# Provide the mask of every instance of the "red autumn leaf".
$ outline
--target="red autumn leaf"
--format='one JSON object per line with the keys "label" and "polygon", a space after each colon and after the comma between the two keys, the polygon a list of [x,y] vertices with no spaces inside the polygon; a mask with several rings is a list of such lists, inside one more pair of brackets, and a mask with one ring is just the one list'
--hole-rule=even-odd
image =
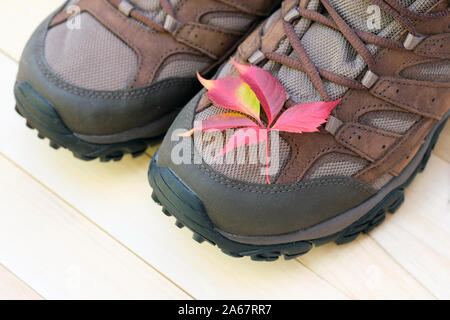
{"label": "red autumn leaf", "polygon": [[234,65],[241,75],[241,79],[245,81],[255,93],[261,104],[268,118],[270,126],[283,107],[287,99],[285,88],[280,83],[277,78],[273,77],[271,73],[258,67],[245,65],[237,63],[236,61],[232,59]]}
{"label": "red autumn leaf", "polygon": [[223,113],[216,115],[212,116],[202,122],[202,130],[204,131],[213,129],[222,131],[228,129],[242,127],[260,127],[256,123],[247,117],[239,113]]}
{"label": "red autumn leaf", "polygon": [[[278,119],[274,125],[272,124],[279,114],[287,99],[286,90],[269,72],[257,67],[239,64],[233,60],[234,65],[241,75],[240,79],[230,78],[223,78],[216,80],[207,80],[198,75],[200,81],[208,91],[208,95],[213,103],[223,108],[238,112],[240,113],[225,113],[213,116],[203,121],[201,126],[183,134],[180,136],[190,136],[197,130],[207,131],[212,130],[222,130],[244,127],[237,130],[229,139],[225,147],[215,156],[222,156],[236,148],[246,145],[255,145],[266,141],[267,159],[269,156],[268,131],[275,130],[295,133],[312,132],[318,131],[319,126],[325,123],[331,112],[343,99],[327,102],[316,102],[296,105],[286,110]],[[261,104],[269,122],[267,126],[260,121],[260,108]],[[269,162],[266,163],[267,170],[266,179],[270,185]],[[257,124],[246,116],[253,118]]]}
{"label": "red autumn leaf", "polygon": [[198,74],[198,79],[208,91],[208,96],[212,102],[221,107],[227,109],[245,114],[255,119],[260,123],[260,103],[255,94],[250,88],[248,84],[241,79],[233,78],[223,78],[215,80],[207,80],[203,78]]}
{"label": "red autumn leaf", "polygon": [[271,129],[276,130],[295,133],[310,132],[317,132],[319,126],[326,122],[332,110],[340,103],[341,99],[328,102],[318,102],[295,105],[283,112],[275,124]]}

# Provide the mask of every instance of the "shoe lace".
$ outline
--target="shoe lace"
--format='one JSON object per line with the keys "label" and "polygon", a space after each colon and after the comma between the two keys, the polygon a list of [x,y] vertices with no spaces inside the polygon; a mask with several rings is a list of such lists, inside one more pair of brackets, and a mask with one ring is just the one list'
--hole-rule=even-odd
{"label": "shoe lace", "polygon": [[170,26],[164,25],[167,23],[176,22],[176,14],[174,9],[172,5],[169,0],[160,0],[160,4],[163,11],[169,19],[166,19],[165,24],[161,24],[153,20],[147,16],[126,0],[108,0],[111,4],[119,10],[126,15],[147,26],[159,32],[166,32]]}
{"label": "shoe lace", "polygon": [[[375,56],[370,52],[365,43],[372,44],[381,47],[397,50],[408,50],[402,42],[395,40],[387,39],[377,35],[350,27],[334,8],[328,0],[320,0],[323,6],[326,10],[331,18],[315,11],[301,8],[293,8],[284,18],[283,25],[285,34],[290,43],[297,58],[270,51],[262,52],[265,58],[293,69],[306,73],[314,86],[324,101],[330,101],[331,99],[326,89],[324,79],[348,88],[359,89],[370,88],[373,84],[373,78],[379,78],[372,70],[375,70]],[[312,21],[318,22],[341,32],[344,36],[366,63],[369,71],[365,74],[372,77],[369,83],[365,83],[364,77],[361,82],[323,69],[315,65],[314,61],[308,55],[300,39],[296,33],[292,22],[301,17],[303,17]],[[378,6],[395,20],[406,28],[412,37],[421,38],[410,19],[419,21],[444,17],[450,13],[449,9],[436,13],[416,13],[402,6],[395,0],[369,0],[374,4]]]}

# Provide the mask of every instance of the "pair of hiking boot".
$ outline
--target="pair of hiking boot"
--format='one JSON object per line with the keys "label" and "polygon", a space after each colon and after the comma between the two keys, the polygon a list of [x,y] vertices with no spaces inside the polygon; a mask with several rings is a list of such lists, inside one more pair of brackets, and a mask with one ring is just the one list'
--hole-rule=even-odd
{"label": "pair of hiking boot", "polygon": [[120,160],[124,154],[139,155],[160,136],[167,134],[150,165],[149,178],[154,200],[163,205],[163,212],[176,218],[178,227],[186,226],[193,231],[195,240],[212,242],[227,254],[237,257],[249,256],[255,260],[274,260],[281,256],[293,258],[327,242],[345,243],[381,224],[387,212],[394,212],[403,201],[403,190],[424,167],[450,112],[450,20],[448,0],[289,0],[282,1],[258,0],[241,1],[227,0],[70,0],[40,25],[31,38],[22,56],[15,89],[16,109],[39,134],[51,140],[51,146],[68,148],[80,159]]}

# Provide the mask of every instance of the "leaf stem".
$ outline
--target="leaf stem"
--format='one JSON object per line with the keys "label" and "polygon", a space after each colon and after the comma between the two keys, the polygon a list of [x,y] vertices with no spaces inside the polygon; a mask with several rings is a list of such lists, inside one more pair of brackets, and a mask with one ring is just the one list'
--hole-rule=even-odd
{"label": "leaf stem", "polygon": [[266,177],[268,184],[271,184],[269,173],[269,157],[270,153],[269,146],[269,129],[267,129],[266,132]]}

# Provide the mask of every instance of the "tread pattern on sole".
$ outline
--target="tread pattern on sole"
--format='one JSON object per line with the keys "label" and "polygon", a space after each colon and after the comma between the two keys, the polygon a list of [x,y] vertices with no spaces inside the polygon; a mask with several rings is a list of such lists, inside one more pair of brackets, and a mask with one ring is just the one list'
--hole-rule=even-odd
{"label": "tread pattern on sole", "polygon": [[42,139],[47,138],[50,140],[50,146],[55,149],[63,148],[68,149],[73,153],[75,157],[82,160],[89,161],[99,158],[101,162],[117,161],[121,160],[125,154],[130,154],[134,157],[140,156],[144,153],[148,146],[155,146],[161,142],[163,132],[158,136],[146,138],[140,138],[132,140],[107,144],[96,144],[85,141],[76,136],[65,124],[52,104],[44,98],[27,82],[16,83],[14,87],[14,92],[16,103],[15,109],[19,115],[25,118],[27,127],[38,130],[38,137]]}
{"label": "tread pattern on sole", "polygon": [[[387,212],[394,213],[400,206],[404,199],[403,190],[401,190],[392,195],[390,199],[394,200],[393,205],[389,206],[386,211],[385,206],[371,212],[340,232],[336,234],[323,238],[307,241],[302,241],[302,249],[298,250],[286,248],[282,245],[276,246],[263,246],[259,249],[248,251],[233,251],[221,248],[222,252],[232,257],[239,258],[248,256],[255,261],[274,261],[283,255],[286,260],[294,259],[309,252],[315,246],[319,246],[334,241],[336,244],[341,245],[348,243],[356,239],[360,233],[368,233],[384,221]],[[206,241],[216,247],[216,243],[205,238],[199,233],[176,218],[175,224],[179,229],[186,227],[193,232],[193,239],[200,244]],[[162,206],[162,212],[167,216],[175,216]],[[277,250],[270,250],[270,247],[281,247]],[[152,198],[158,199],[153,191]],[[154,201],[160,205],[159,201]],[[304,248],[306,244],[306,249]]]}
{"label": "tread pattern on sole", "polygon": [[153,147],[159,144],[162,138],[158,138],[140,139],[139,141],[140,143],[135,146],[119,147],[111,146],[110,150],[106,150],[95,156],[82,154],[71,150],[67,147],[57,142],[47,135],[43,133],[35,126],[31,122],[27,117],[23,115],[18,106],[16,105],[15,109],[18,114],[22,117],[26,119],[26,126],[31,129],[37,131],[38,138],[43,139],[48,138],[50,147],[56,150],[62,148],[70,150],[75,158],[85,161],[92,161],[98,159],[102,162],[108,162],[112,161],[116,162],[122,160],[123,156],[130,153],[133,158],[136,158],[144,154],[148,146],[152,146]]}
{"label": "tread pattern on sole", "polygon": [[[437,142],[437,139],[444,126],[446,121],[444,121],[436,131],[428,148],[421,162],[413,173],[404,184],[395,189],[371,210],[357,221],[337,233],[322,238],[279,245],[254,246],[255,250],[240,249],[239,243],[233,242],[238,246],[227,248],[223,247],[223,236],[216,231],[210,230],[209,234],[215,234],[218,241],[213,241],[196,229],[200,229],[199,225],[187,220],[182,222],[176,212],[171,212],[169,208],[163,204],[154,188],[152,194],[153,200],[162,207],[163,213],[167,216],[174,216],[176,220],[176,225],[180,228],[186,227],[193,232],[193,239],[199,243],[208,242],[214,246],[218,246],[222,252],[232,257],[239,258],[248,256],[255,261],[274,261],[283,256],[287,260],[296,258],[308,252],[315,246],[323,245],[327,243],[334,242],[339,245],[345,244],[354,240],[362,233],[367,234],[384,221],[388,212],[394,214],[399,208],[404,201],[404,190],[412,181],[417,174],[423,171]],[[150,181],[152,182],[151,174],[149,174]],[[233,241],[226,238],[228,243]],[[250,247],[248,244],[244,247]]]}

